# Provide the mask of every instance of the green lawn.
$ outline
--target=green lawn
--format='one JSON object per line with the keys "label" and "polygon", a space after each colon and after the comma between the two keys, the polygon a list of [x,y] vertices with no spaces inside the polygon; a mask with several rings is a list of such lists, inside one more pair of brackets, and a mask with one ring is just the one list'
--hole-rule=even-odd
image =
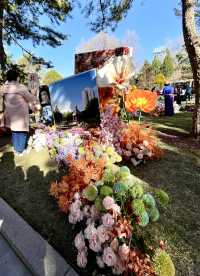
{"label": "green lawn", "polygon": [[[191,138],[189,134],[191,125],[191,113],[180,113],[173,117],[147,118],[148,122],[153,122],[154,127],[161,132],[162,146],[165,150],[165,156],[159,161],[150,161],[138,168],[132,168],[133,174],[143,182],[154,187],[161,187],[167,191],[171,199],[169,206],[162,213],[160,221],[148,228],[147,236],[153,239],[162,239],[168,241],[168,246],[176,267],[177,275],[184,276],[192,276],[200,275],[200,199],[200,152],[199,143]],[[37,153],[33,152],[26,158],[15,160],[12,152],[10,146],[3,147],[3,140],[2,147],[3,152],[0,161],[0,194],[10,205],[63,255],[70,264],[75,264],[74,252],[71,245],[74,234],[72,229],[67,222],[67,218],[64,214],[60,213],[54,200],[48,196],[49,187],[49,183],[59,177],[60,173],[57,170],[56,164],[48,159],[48,152]],[[91,275],[90,272],[84,272],[80,275]]]}

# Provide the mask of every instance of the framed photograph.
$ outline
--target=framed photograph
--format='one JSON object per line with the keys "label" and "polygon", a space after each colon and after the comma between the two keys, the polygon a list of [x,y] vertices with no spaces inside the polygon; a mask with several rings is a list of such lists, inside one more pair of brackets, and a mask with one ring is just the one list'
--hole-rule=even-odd
{"label": "framed photograph", "polygon": [[97,85],[96,78],[96,70],[91,70],[75,75],[53,83],[49,86],[50,95],[51,99],[51,104],[53,109],[55,121],[57,123],[61,123],[66,122],[72,120],[83,121],[87,121],[91,119],[99,118],[99,101]]}

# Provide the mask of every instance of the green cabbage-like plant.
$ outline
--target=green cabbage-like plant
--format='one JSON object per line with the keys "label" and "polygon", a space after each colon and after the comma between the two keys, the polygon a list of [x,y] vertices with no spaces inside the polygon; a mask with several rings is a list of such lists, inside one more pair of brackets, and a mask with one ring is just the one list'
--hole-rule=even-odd
{"label": "green cabbage-like plant", "polygon": [[156,203],[154,197],[149,193],[147,193],[143,195],[143,201],[146,207],[147,206],[149,208],[155,207],[156,205]]}
{"label": "green cabbage-like plant", "polygon": [[136,184],[132,186],[129,191],[131,196],[134,198],[138,198],[142,196],[144,192],[143,189],[142,185],[138,184]]}
{"label": "green cabbage-like plant", "polygon": [[102,202],[102,198],[99,196],[98,196],[95,201],[95,206],[98,211],[102,211],[104,208]]}
{"label": "green cabbage-like plant", "polygon": [[162,207],[165,207],[169,202],[169,198],[168,194],[164,191],[160,189],[161,190],[157,190],[156,193],[156,197],[159,203]]}
{"label": "green cabbage-like plant", "polygon": [[134,199],[131,204],[133,210],[136,215],[140,216],[142,213],[146,212],[145,206],[142,199]]}
{"label": "green cabbage-like plant", "polygon": [[96,186],[92,184],[92,185],[87,186],[83,191],[83,195],[86,199],[90,201],[94,201],[96,198],[98,194],[98,190]]}
{"label": "green cabbage-like plant", "polygon": [[158,209],[155,207],[151,207],[153,208],[148,209],[148,213],[151,220],[151,221],[155,222],[158,221],[158,220],[160,216]]}
{"label": "green cabbage-like plant", "polygon": [[175,276],[175,268],[170,256],[169,255],[166,251],[159,249],[156,253],[153,262],[154,269],[156,273],[156,275],[161,276]]}
{"label": "green cabbage-like plant", "polygon": [[149,216],[147,212],[145,211],[139,215],[139,225],[143,227],[146,227],[149,223]]}
{"label": "green cabbage-like plant", "polygon": [[102,185],[104,186],[101,186],[100,190],[100,194],[102,197],[111,196],[112,196],[113,193],[113,189],[110,187],[106,185]]}

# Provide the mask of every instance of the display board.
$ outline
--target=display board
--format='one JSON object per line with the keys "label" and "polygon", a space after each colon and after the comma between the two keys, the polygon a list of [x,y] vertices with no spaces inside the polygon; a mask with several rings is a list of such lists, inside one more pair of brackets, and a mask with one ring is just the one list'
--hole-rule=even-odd
{"label": "display board", "polygon": [[126,55],[132,57],[132,48],[125,47],[121,47],[119,48],[111,49],[107,50],[97,51],[90,52],[77,54],[75,56],[75,74],[76,74],[92,69],[97,69],[97,70],[103,67],[108,61],[109,63],[110,58],[120,56]]}
{"label": "display board", "polygon": [[96,68],[97,72],[97,84],[99,95],[100,111],[104,111],[107,105],[111,105],[117,109],[118,103],[118,98],[115,97],[115,87],[119,84],[125,84],[128,79],[130,79],[131,75],[134,71],[132,57],[132,48],[124,47],[120,47],[122,48],[117,48],[113,49],[98,51],[91,52],[78,54],[75,55],[75,73],[83,72],[92,68]]}
{"label": "display board", "polygon": [[30,91],[35,94],[37,94],[39,91],[40,82],[39,81],[39,77],[37,73],[29,73],[28,76],[28,85],[29,91]]}
{"label": "display board", "polygon": [[[96,110],[98,105],[98,92],[96,80],[96,70],[90,70],[80,74],[74,75],[59,81],[52,83],[49,87],[52,107],[55,115],[55,120],[57,115],[62,113],[63,118],[71,114],[73,116],[77,115],[80,119],[84,117],[91,116],[90,111],[89,113],[86,111]],[[59,121],[62,119],[60,115]]]}

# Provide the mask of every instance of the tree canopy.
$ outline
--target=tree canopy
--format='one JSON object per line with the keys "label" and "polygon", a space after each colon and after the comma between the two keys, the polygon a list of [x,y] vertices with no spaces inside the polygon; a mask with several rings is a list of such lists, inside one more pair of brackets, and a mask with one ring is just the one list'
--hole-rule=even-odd
{"label": "tree canopy", "polygon": [[[117,25],[126,15],[133,3],[133,0],[119,1],[121,0],[91,0],[85,1],[63,0],[49,0],[45,1],[37,0],[32,1],[10,0],[1,0],[0,7],[0,63],[2,71],[5,71],[6,67],[6,56],[4,46],[5,43],[10,44],[19,40],[32,40],[34,46],[44,43],[53,47],[60,46],[63,40],[67,39],[67,35],[56,30],[56,26],[66,21],[71,15],[71,11],[78,5],[82,8],[82,12],[89,21],[91,29],[96,32],[110,28],[114,29]],[[50,20],[49,25],[44,25],[41,19],[43,15]],[[35,57],[33,57],[37,63],[49,65],[49,63]]]}
{"label": "tree canopy", "polygon": [[48,85],[54,82],[62,79],[63,77],[55,70],[49,70],[44,76],[42,80],[42,82],[44,85]]}

